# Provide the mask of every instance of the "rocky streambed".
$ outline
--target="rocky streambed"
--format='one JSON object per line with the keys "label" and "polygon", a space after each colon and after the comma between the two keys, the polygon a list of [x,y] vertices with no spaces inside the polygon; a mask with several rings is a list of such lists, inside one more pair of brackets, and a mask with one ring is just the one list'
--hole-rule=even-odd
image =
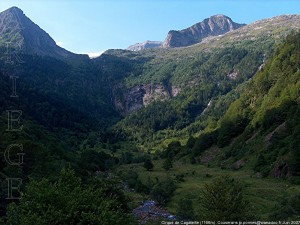
{"label": "rocky streambed", "polygon": [[141,224],[145,223],[149,221],[168,220],[175,220],[176,218],[176,216],[169,213],[163,206],[159,204],[155,201],[151,200],[143,202],[140,206],[139,206],[133,210],[133,215],[139,220]]}

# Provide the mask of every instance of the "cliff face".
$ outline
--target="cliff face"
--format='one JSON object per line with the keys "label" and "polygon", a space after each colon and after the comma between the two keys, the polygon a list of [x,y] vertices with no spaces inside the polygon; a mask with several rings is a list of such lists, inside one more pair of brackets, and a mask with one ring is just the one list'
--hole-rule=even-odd
{"label": "cliff face", "polygon": [[222,15],[216,15],[206,19],[203,21],[183,30],[177,31],[173,30],[169,31],[169,32],[162,46],[166,48],[173,47],[182,47],[192,45],[201,42],[202,39],[211,36],[216,36],[224,34],[228,32],[239,28],[246,25],[244,24],[239,24],[232,21],[229,17]]}
{"label": "cliff face", "polygon": [[114,104],[116,109],[124,115],[127,115],[140,109],[148,105],[152,102],[157,101],[164,101],[176,96],[180,93],[181,89],[179,87],[173,86],[170,87],[170,90],[161,84],[143,84],[135,86],[127,90],[123,85],[118,84],[114,89],[113,92]]}

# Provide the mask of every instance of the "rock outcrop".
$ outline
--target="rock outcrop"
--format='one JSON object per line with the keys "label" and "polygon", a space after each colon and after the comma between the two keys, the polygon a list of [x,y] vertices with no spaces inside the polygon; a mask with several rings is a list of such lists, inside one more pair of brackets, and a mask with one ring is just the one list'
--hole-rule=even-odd
{"label": "rock outcrop", "polygon": [[182,47],[192,45],[201,42],[203,38],[211,36],[216,36],[221,35],[233,30],[237,29],[246,25],[247,24],[239,24],[234,22],[228,17],[224,15],[216,15],[202,21],[202,22],[196,24],[188,28],[179,31],[171,30],[168,34],[162,46],[166,48],[173,47]]}
{"label": "rock outcrop", "polygon": [[164,42],[156,41],[146,41],[142,43],[139,43],[132,45],[127,48],[127,50],[134,51],[138,51],[146,49],[157,48],[161,47],[163,43]]}
{"label": "rock outcrop", "polygon": [[115,107],[118,111],[124,115],[127,115],[149,105],[151,102],[158,101],[164,101],[176,96],[181,92],[181,88],[175,86],[171,86],[171,90],[169,90],[161,84],[141,84],[128,89],[127,89],[122,85],[115,86],[113,93],[114,103]]}

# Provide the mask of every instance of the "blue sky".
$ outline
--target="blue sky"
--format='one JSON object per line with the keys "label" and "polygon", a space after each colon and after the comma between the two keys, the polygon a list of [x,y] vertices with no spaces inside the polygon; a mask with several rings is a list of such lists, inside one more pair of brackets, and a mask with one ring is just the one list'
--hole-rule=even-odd
{"label": "blue sky", "polygon": [[164,40],[169,30],[176,30],[185,28],[201,21],[206,18],[216,14],[224,14],[232,18],[235,22],[244,23],[250,23],[260,19],[267,18],[283,14],[300,14],[300,0],[187,0],[101,0],[9,0],[0,0],[0,12],[8,8],[14,6],[21,8],[28,17],[48,33],[60,45],[68,50],[77,53],[86,53],[99,52],[113,48],[125,48],[132,44],[149,40]]}

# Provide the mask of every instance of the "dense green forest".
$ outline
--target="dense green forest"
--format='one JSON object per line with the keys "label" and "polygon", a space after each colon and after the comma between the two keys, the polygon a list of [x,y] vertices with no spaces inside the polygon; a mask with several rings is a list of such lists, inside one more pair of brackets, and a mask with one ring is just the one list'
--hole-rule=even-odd
{"label": "dense green forest", "polygon": [[[22,55],[24,63],[18,66],[7,64],[4,57],[0,59],[1,77],[1,91],[0,144],[1,150],[0,179],[1,183],[0,204],[1,223],[6,224],[97,224],[101,221],[105,224],[111,224],[120,221],[130,224],[136,224],[130,214],[127,197],[123,193],[123,187],[119,180],[107,178],[104,172],[117,163],[118,159],[110,154],[93,150],[81,151],[81,144],[92,134],[96,135],[98,142],[106,142],[107,137],[103,134],[106,128],[120,117],[108,103],[106,89],[95,89],[95,84],[101,86],[101,73],[96,73],[92,62],[83,58],[70,61],[64,61],[49,57]],[[13,117],[12,127],[24,127],[19,131],[12,132],[7,131],[9,124],[7,110],[19,110]],[[16,76],[16,93],[19,97],[11,97],[13,89],[13,80],[10,76]],[[9,187],[8,179],[14,179],[12,187],[20,189],[15,191]],[[24,154],[22,163],[18,165],[20,153]],[[10,190],[15,200],[7,199]],[[16,116],[20,116],[20,121],[15,122]]]}
{"label": "dense green forest", "polygon": [[249,156],[258,155],[258,159],[254,166],[254,170],[262,172],[264,175],[268,175],[275,166],[280,167],[286,163],[285,171],[273,171],[275,176],[282,176],[284,177],[298,174],[299,156],[299,148],[298,144],[299,136],[299,92],[300,88],[299,77],[300,49],[299,34],[289,35],[284,43],[277,47],[272,57],[268,61],[262,70],[257,73],[253,78],[245,87],[241,96],[231,104],[225,114],[219,122],[216,129],[212,131],[204,132],[196,141],[192,148],[197,156],[213,145],[217,145],[220,148],[224,148],[224,159],[231,157],[237,159]]}
{"label": "dense green forest", "polygon": [[[210,125],[207,121],[218,121],[225,111],[231,102],[238,98],[244,83],[256,73],[258,69],[271,54],[274,47],[274,40],[267,38],[262,38],[255,41],[244,40],[221,48],[218,46],[212,49],[208,52],[203,52],[202,49],[185,57],[189,49],[182,50],[183,57],[179,60],[173,60],[168,54],[164,55],[164,60],[159,62],[155,59],[150,60],[144,64],[142,69],[133,69],[130,75],[126,77],[125,81],[129,88],[134,84],[145,83],[157,84],[161,83],[170,93],[172,87],[178,87],[182,90],[177,96],[173,97],[166,101],[155,101],[147,107],[129,115],[114,127],[114,131],[122,138],[133,138],[136,142],[150,143],[150,148],[153,141],[161,141],[175,137],[185,137],[196,133]],[[213,102],[215,106],[213,110],[208,109],[208,104]],[[121,57],[128,57],[125,53],[121,53]],[[210,111],[204,115],[204,110]]]}

